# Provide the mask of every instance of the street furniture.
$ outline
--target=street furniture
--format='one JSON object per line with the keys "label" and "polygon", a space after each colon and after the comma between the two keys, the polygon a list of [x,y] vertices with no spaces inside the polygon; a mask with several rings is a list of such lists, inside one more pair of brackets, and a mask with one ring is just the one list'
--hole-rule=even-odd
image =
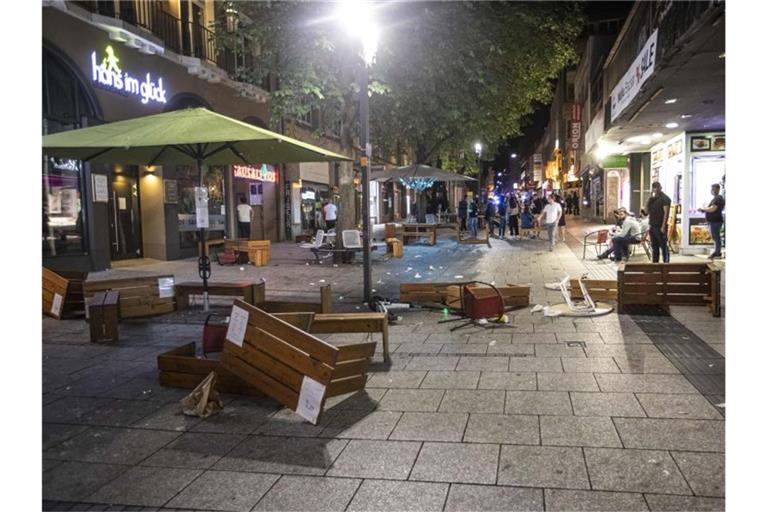
{"label": "street furniture", "polygon": [[117,342],[119,338],[119,331],[118,327],[119,319],[119,292],[114,290],[108,290],[110,291],[98,292],[88,299],[86,309],[89,324],[90,342]]}
{"label": "street furniture", "polygon": [[176,309],[176,301],[174,287],[174,275],[159,275],[158,276],[136,277],[93,281],[89,280],[84,282],[83,289],[85,297],[90,299],[96,292],[111,290],[119,291],[119,314],[121,319],[157,315],[169,313]]}
{"label": "street furniture", "polygon": [[83,283],[88,273],[60,271],[55,272],[43,266],[42,281],[43,313],[57,319],[67,316],[72,316],[84,311],[84,302]]}

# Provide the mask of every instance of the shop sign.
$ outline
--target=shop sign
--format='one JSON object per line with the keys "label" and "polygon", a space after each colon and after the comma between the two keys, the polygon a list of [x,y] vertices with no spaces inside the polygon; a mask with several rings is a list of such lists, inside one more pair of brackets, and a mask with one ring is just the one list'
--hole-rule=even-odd
{"label": "shop sign", "polygon": [[310,190],[302,192],[301,193],[301,199],[304,200],[309,200],[314,201],[316,197],[316,195],[314,191]]}
{"label": "shop sign", "polygon": [[543,162],[542,154],[536,152],[533,156],[533,180],[537,182],[541,182],[542,178]]}
{"label": "shop sign", "polygon": [[98,86],[106,90],[128,96],[138,96],[142,104],[146,104],[150,102],[165,104],[167,92],[164,87],[162,78],[152,79],[151,73],[146,73],[143,81],[127,72],[122,70],[119,64],[120,59],[116,56],[112,46],[108,45],[105,50],[103,59],[99,63],[95,50],[91,55],[92,81]]}
{"label": "shop sign", "polygon": [[169,204],[177,204],[179,199],[178,188],[178,181],[174,180],[163,180],[164,190],[164,203]]}
{"label": "shop sign", "polygon": [[570,136],[570,148],[574,150],[578,150],[581,136],[581,121],[570,121],[569,138]]}
{"label": "shop sign", "polygon": [[642,86],[654,72],[657,52],[657,48],[658,28],[651,35],[638,55],[633,63],[614,88],[611,93],[611,122],[613,122],[625,109],[640,90]]}
{"label": "shop sign", "polygon": [[204,187],[195,187],[196,226],[198,228],[209,228],[210,225],[209,221],[208,198],[208,190]]}
{"label": "shop sign", "polygon": [[241,165],[233,165],[233,175],[238,178],[262,181],[271,182],[276,182],[276,172],[270,168],[267,164],[264,164],[260,167]]}

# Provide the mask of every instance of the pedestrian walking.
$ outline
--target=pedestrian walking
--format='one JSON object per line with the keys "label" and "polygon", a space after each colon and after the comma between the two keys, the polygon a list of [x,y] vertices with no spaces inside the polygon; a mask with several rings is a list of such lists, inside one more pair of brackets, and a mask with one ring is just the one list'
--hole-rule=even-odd
{"label": "pedestrian walking", "polygon": [[561,205],[555,201],[555,197],[552,193],[547,199],[547,204],[543,209],[539,217],[539,223],[544,225],[547,229],[549,244],[549,250],[553,252],[556,241],[556,229],[560,218],[563,214]]}
{"label": "pedestrian walking", "polygon": [[540,192],[536,192],[532,200],[531,205],[531,213],[535,216],[539,215],[542,211],[546,204],[546,200],[542,197]]}
{"label": "pedestrian walking", "polygon": [[572,214],[573,205],[572,204],[572,197],[571,195],[566,193],[565,196],[565,203],[566,207],[565,212],[567,214]]}
{"label": "pedestrian walking", "polygon": [[503,239],[505,237],[507,221],[507,198],[504,194],[499,197],[499,203],[497,209],[498,214],[499,218],[499,238]]}
{"label": "pedestrian walking", "polygon": [[489,196],[486,202],[484,215],[489,236],[494,236],[494,222],[496,211],[496,207],[493,196]]}
{"label": "pedestrian walking", "polygon": [[468,228],[471,238],[477,238],[478,231],[477,222],[477,217],[478,209],[476,201],[472,200],[473,201],[468,202],[467,208]]}
{"label": "pedestrian walking", "polygon": [[649,226],[652,251],[652,260],[655,264],[659,262],[659,253],[661,252],[662,260],[665,264],[670,262],[667,234],[668,220],[671,203],[670,198],[662,192],[662,185],[658,182],[654,182],[651,188],[652,196],[648,199],[645,210],[648,212],[649,220]]}
{"label": "pedestrian walking", "polygon": [[[521,229],[531,231],[535,229],[536,220],[531,211],[530,205],[526,204],[523,211],[521,215]],[[529,239],[538,238],[537,235],[530,234]]]}
{"label": "pedestrian walking", "polygon": [[714,252],[709,257],[709,259],[722,258],[721,247],[722,242],[720,233],[724,222],[724,218],[722,213],[725,206],[725,201],[720,192],[720,184],[713,184],[711,188],[712,199],[707,207],[698,209],[699,212],[705,213],[705,218],[709,225],[711,236],[714,242],[715,246]]}
{"label": "pedestrian walking", "polygon": [[[565,215],[561,213],[558,223],[558,229],[560,236],[561,241],[565,244],[566,238],[565,240],[566,230],[566,222]],[[555,195],[556,201],[561,207],[561,209],[565,208],[565,203],[562,197],[558,195]]]}
{"label": "pedestrian walking", "polygon": [[464,195],[462,200],[459,202],[458,209],[458,214],[460,225],[460,231],[467,231],[467,207],[468,209],[467,200],[468,195]]}
{"label": "pedestrian walking", "polygon": [[245,195],[241,194],[239,198],[240,203],[237,207],[238,225],[238,237],[246,239],[250,239],[250,234],[251,222],[253,218],[253,209],[247,202]]}
{"label": "pedestrian walking", "polygon": [[519,208],[520,203],[514,193],[509,196],[508,210],[509,220],[510,235],[512,239],[519,239],[519,226],[518,222],[519,220],[520,206]]}
{"label": "pedestrian walking", "polygon": [[337,207],[332,201],[328,200],[323,209],[325,219],[326,227],[330,230],[335,228],[337,217]]}

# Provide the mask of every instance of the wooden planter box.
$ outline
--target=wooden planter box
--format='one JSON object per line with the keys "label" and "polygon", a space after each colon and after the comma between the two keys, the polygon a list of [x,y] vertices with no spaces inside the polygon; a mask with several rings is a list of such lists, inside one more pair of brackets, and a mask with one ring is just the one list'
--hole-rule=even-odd
{"label": "wooden planter box", "polygon": [[248,254],[248,261],[256,266],[264,266],[268,264],[271,258],[271,242],[268,240],[256,240],[234,239],[225,241],[225,250],[232,250],[236,252]]}
{"label": "wooden planter box", "polygon": [[668,306],[673,305],[692,305],[707,306],[715,317],[721,316],[720,289],[720,269],[711,263],[625,263],[618,267],[618,312],[623,313],[626,306],[635,304]]}
{"label": "wooden planter box", "polygon": [[175,294],[165,297],[160,297],[160,279],[175,279],[170,275],[157,276],[113,279],[101,281],[85,281],[84,286],[84,293],[87,298],[92,297],[96,292],[112,290],[116,290],[120,292],[119,307],[120,318],[131,318],[158,315],[173,312],[176,308]]}
{"label": "wooden planter box", "polygon": [[43,313],[54,318],[59,319],[84,313],[85,309],[83,286],[83,282],[86,278],[87,273],[62,271],[55,272],[43,266],[42,286]]}

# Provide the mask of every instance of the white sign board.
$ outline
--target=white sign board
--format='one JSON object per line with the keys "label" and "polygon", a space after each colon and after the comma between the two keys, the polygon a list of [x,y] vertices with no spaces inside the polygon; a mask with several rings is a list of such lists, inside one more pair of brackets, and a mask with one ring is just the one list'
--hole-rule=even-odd
{"label": "white sign board", "polygon": [[208,194],[207,188],[203,187],[195,187],[196,224],[196,228],[208,228],[209,226]]}
{"label": "white sign board", "polygon": [[174,278],[170,277],[168,278],[158,278],[159,298],[168,298],[174,296]]}
{"label": "white sign board", "polygon": [[326,388],[322,383],[304,375],[296,410],[297,414],[311,423],[316,424],[318,418],[321,410],[323,397],[324,397]]}
{"label": "white sign board", "polygon": [[643,48],[630,67],[611,92],[611,122],[613,122],[624,110],[638,93],[642,86],[653,73],[654,69],[657,52],[657,45],[658,29],[651,34]]}
{"label": "white sign board", "polygon": [[93,202],[100,202],[107,203],[109,198],[108,184],[108,180],[106,175],[96,174],[92,174],[93,186]]}
{"label": "white sign board", "polygon": [[56,316],[60,316],[62,304],[63,297],[59,294],[55,292],[53,299],[51,309],[51,313]]}
{"label": "white sign board", "polygon": [[226,339],[231,342],[240,347],[243,347],[244,338],[248,324],[249,314],[247,311],[234,305],[230,316]]}

